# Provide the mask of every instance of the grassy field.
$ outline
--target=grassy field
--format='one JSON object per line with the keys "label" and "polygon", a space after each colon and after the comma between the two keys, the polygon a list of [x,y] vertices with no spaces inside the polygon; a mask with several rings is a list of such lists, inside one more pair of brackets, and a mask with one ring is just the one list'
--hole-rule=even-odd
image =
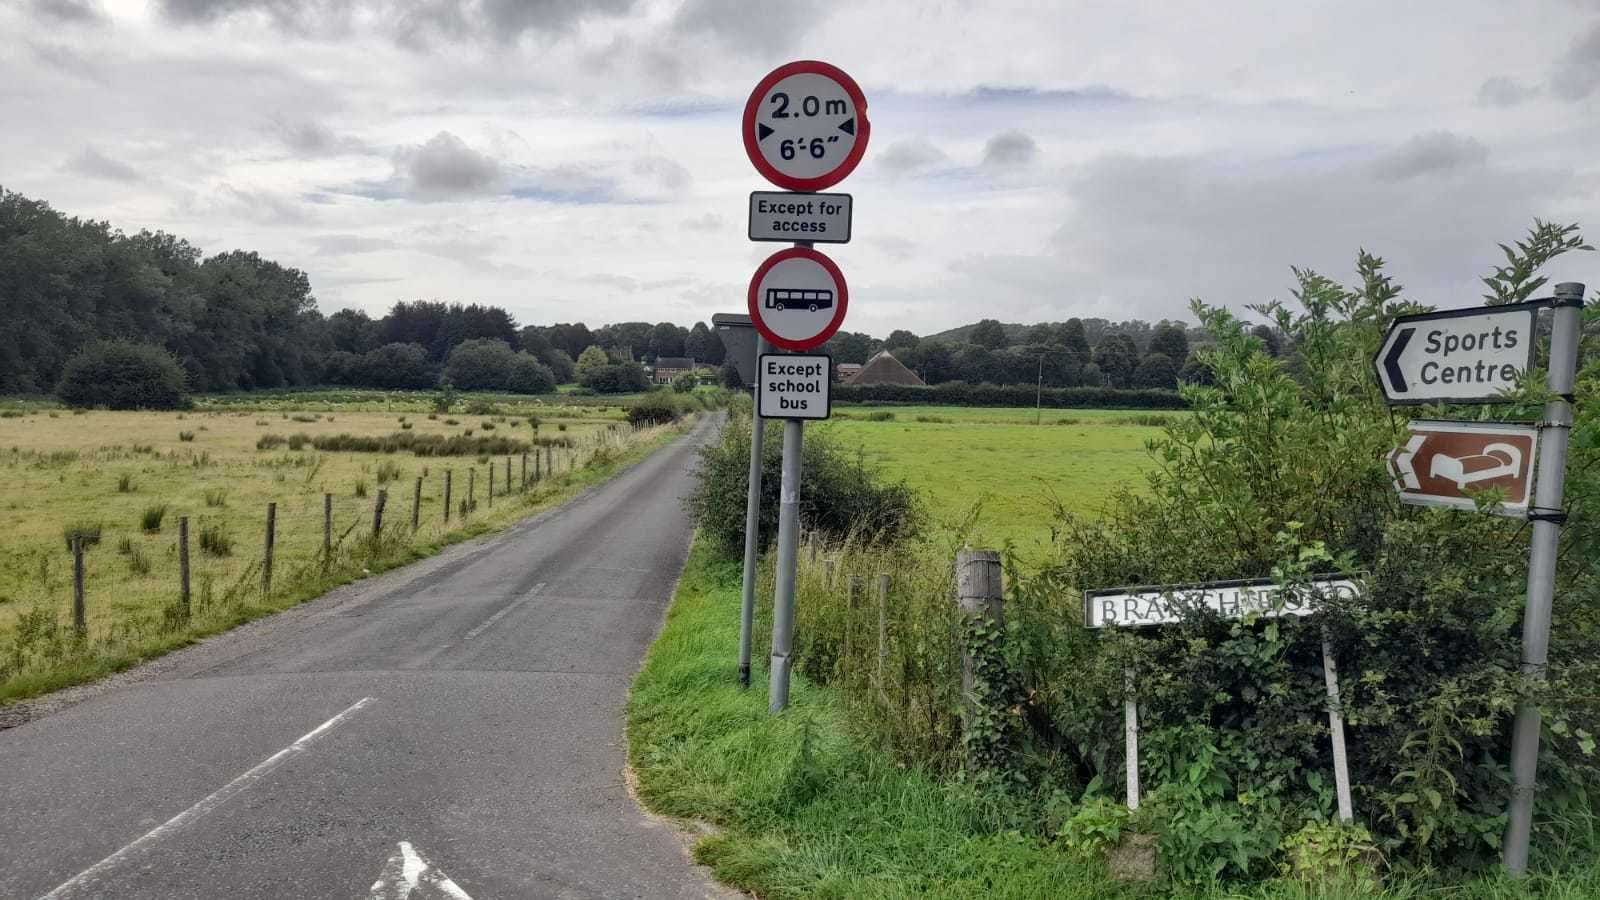
{"label": "grassy field", "polygon": [[628,741],[642,800],[660,813],[713,823],[720,832],[699,842],[695,854],[722,880],[766,898],[824,898],[840,900],[903,898],[1030,900],[1123,900],[1127,898],[1193,898],[1197,900],[1496,900],[1600,898],[1600,862],[1561,858],[1562,848],[1547,848],[1556,857],[1537,860],[1531,877],[1515,884],[1497,876],[1447,886],[1425,878],[1390,877],[1381,889],[1351,884],[1306,883],[1289,877],[1255,885],[1122,884],[1108,880],[1098,859],[1078,857],[1055,844],[1032,803],[958,781],[938,779],[898,763],[850,729],[839,693],[795,675],[789,711],[779,716],[767,714],[764,665],[748,691],[735,686],[740,593],[738,562],[717,560],[704,542],[698,542],[662,632],[635,682],[628,709]]}
{"label": "grassy field", "polygon": [[[431,395],[383,395],[381,391],[205,397],[187,413],[78,412],[37,407],[0,409],[0,476],[8,488],[0,499],[0,703],[80,680],[319,592],[340,581],[424,554],[431,547],[497,527],[564,497],[663,437],[660,429],[633,430],[614,399],[574,398],[541,402],[477,396],[462,398],[450,413],[431,413]],[[536,470],[546,476],[529,492],[521,492],[523,457],[519,446],[492,455],[439,456],[315,449],[313,441],[339,436],[502,437],[539,447],[527,460],[530,482]],[[65,534],[69,528],[100,536],[85,552],[86,636],[74,635],[71,625],[72,559]],[[179,606],[178,532],[180,516],[189,518],[192,600],[187,616]],[[261,596],[261,575],[268,502],[276,503],[272,597]],[[332,494],[334,554],[323,561],[323,493]],[[373,507],[386,492],[383,536],[372,540]],[[416,533],[410,529],[417,479],[422,483]],[[449,471],[452,491],[449,522],[442,497]]]}
{"label": "grassy field", "polygon": [[887,478],[905,481],[921,491],[935,517],[943,521],[958,521],[981,502],[981,514],[971,540],[980,545],[998,547],[1010,540],[1024,553],[1040,549],[1050,541],[1051,512],[1056,502],[1075,512],[1093,515],[1110,492],[1119,486],[1139,487],[1148,464],[1145,442],[1160,435],[1160,424],[1176,414],[1102,410],[1045,411],[1045,424],[1035,426],[1032,410],[929,407],[855,407],[836,410],[847,414],[822,426],[848,447],[860,447],[867,461],[878,466]]}

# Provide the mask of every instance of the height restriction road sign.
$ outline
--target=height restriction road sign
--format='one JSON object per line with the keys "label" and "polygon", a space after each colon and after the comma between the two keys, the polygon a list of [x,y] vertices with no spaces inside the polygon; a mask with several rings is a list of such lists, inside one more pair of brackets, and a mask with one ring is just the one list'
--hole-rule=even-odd
{"label": "height restriction road sign", "polygon": [[825,343],[842,325],[848,305],[848,289],[841,271],[828,257],[812,249],[797,247],[774,253],[758,267],[750,282],[747,300],[750,317],[760,334],[776,347],[792,351],[808,350]]}
{"label": "height restriction road sign", "polygon": [[1536,311],[1547,304],[1537,303],[1462,309],[1397,317],[1391,325],[1375,361],[1379,381],[1389,404],[1409,404],[1433,402],[1495,402],[1533,365]]}
{"label": "height restriction road sign", "polygon": [[1530,425],[1413,420],[1409,423],[1406,443],[1389,454],[1387,464],[1402,502],[1418,505],[1476,509],[1475,495],[1491,488],[1500,492],[1503,502],[1492,511],[1515,518],[1527,515],[1538,440],[1538,429]]}
{"label": "height restriction road sign", "polygon": [[772,183],[789,191],[818,191],[833,186],[849,175],[864,155],[870,134],[865,97],[856,82],[835,66],[819,61],[795,61],[779,67],[762,79],[749,97],[743,116],[743,137],[748,156],[759,172]]}

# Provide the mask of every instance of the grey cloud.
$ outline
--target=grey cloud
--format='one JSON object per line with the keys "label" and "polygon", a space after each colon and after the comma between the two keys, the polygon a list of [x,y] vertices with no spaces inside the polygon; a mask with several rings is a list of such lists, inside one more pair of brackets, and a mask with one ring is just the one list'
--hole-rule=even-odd
{"label": "grey cloud", "polygon": [[426,197],[442,197],[490,193],[496,189],[501,179],[500,165],[496,160],[471,148],[457,136],[447,131],[441,131],[425,144],[404,153],[401,168],[415,192]]}
{"label": "grey cloud", "polygon": [[1551,92],[1562,100],[1575,101],[1583,100],[1600,89],[1600,23],[1596,23],[1589,32],[1569,49],[1557,63],[1551,78]]}
{"label": "grey cloud", "polygon": [[984,167],[999,168],[1021,168],[1031,163],[1037,154],[1037,145],[1033,138],[1019,131],[1012,130],[995,135],[986,144],[983,162]]}
{"label": "grey cloud", "polygon": [[286,147],[298,155],[308,157],[320,157],[346,153],[368,152],[369,148],[362,142],[336,133],[326,125],[313,119],[292,118],[280,114],[272,119],[272,128]]}
{"label": "grey cloud", "polygon": [[1521,85],[1507,76],[1495,76],[1485,80],[1480,87],[1478,94],[1478,101],[1482,106],[1505,108],[1517,106],[1533,95],[1533,91]]}
{"label": "grey cloud", "polygon": [[101,84],[106,83],[106,77],[97,63],[72,48],[61,45],[30,42],[29,46],[36,60],[44,65],[69,75]]}
{"label": "grey cloud", "polygon": [[142,175],[132,166],[107,156],[92,147],[86,147],[84,151],[67,166],[70,171],[97,178],[122,182],[136,182],[142,180]]}
{"label": "grey cloud", "polygon": [[913,173],[930,167],[945,161],[946,155],[925,138],[916,137],[899,140],[889,146],[877,159],[878,164],[896,173]]}
{"label": "grey cloud", "polygon": [[788,49],[826,17],[827,13],[816,0],[688,0],[678,10],[672,22],[672,28],[680,34],[712,36],[730,48],[755,56],[771,55]]}
{"label": "grey cloud", "polygon": [[240,15],[261,16],[285,32],[322,37],[336,37],[349,32],[355,22],[384,23],[391,37],[403,45],[419,48],[427,46],[434,38],[489,40],[505,43],[514,42],[527,33],[558,33],[568,31],[582,19],[628,12],[636,0],[392,0],[159,0],[161,12],[169,21],[203,25]]}
{"label": "grey cloud", "polygon": [[397,244],[392,240],[345,234],[332,234],[314,237],[310,240],[318,256],[330,255],[335,256],[376,252],[395,248]]}
{"label": "grey cloud", "polygon": [[662,157],[646,157],[636,161],[633,166],[634,173],[654,182],[662,188],[671,192],[678,192],[687,187],[692,179],[687,169],[675,161]]}
{"label": "grey cloud", "polygon": [[305,206],[285,196],[265,190],[236,188],[230,184],[223,184],[216,190],[215,205],[224,215],[236,216],[271,225],[298,225],[308,223],[311,218]]}
{"label": "grey cloud", "polygon": [[61,22],[80,24],[98,23],[104,20],[105,15],[95,0],[33,0],[31,6],[35,13],[41,17],[55,20]]}
{"label": "grey cloud", "polygon": [[1416,136],[1376,159],[1372,165],[1374,173],[1380,178],[1388,180],[1400,180],[1462,167],[1482,165],[1488,159],[1488,149],[1477,140],[1445,131],[1437,131]]}

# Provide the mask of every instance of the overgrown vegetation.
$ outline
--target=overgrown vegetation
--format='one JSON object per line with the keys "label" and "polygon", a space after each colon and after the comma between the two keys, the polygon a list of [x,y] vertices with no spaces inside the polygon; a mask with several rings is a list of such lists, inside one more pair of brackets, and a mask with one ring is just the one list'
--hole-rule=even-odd
{"label": "overgrown vegetation", "polygon": [[185,374],[170,353],[159,347],[123,341],[104,341],[87,345],[67,360],[56,392],[63,402],[78,407],[103,407],[111,409],[181,409],[190,404],[185,394]]}

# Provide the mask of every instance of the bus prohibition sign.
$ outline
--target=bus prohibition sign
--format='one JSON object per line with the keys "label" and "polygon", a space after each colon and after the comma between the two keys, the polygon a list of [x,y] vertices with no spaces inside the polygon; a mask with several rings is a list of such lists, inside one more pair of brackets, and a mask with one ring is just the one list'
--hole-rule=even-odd
{"label": "bus prohibition sign", "polygon": [[848,303],[848,290],[844,277],[836,264],[825,255],[810,248],[796,247],[777,252],[762,262],[752,277],[748,291],[748,309],[752,322],[760,334],[776,347],[791,351],[805,351],[821,345],[834,335],[843,323]]}
{"label": "bus prohibition sign", "polygon": [[807,192],[825,190],[846,178],[863,158],[870,134],[866,100],[859,86],[848,74],[828,63],[811,60],[791,62],[777,68],[760,81],[748,99],[742,119],[743,140],[749,159],[763,177],[784,190]]}

